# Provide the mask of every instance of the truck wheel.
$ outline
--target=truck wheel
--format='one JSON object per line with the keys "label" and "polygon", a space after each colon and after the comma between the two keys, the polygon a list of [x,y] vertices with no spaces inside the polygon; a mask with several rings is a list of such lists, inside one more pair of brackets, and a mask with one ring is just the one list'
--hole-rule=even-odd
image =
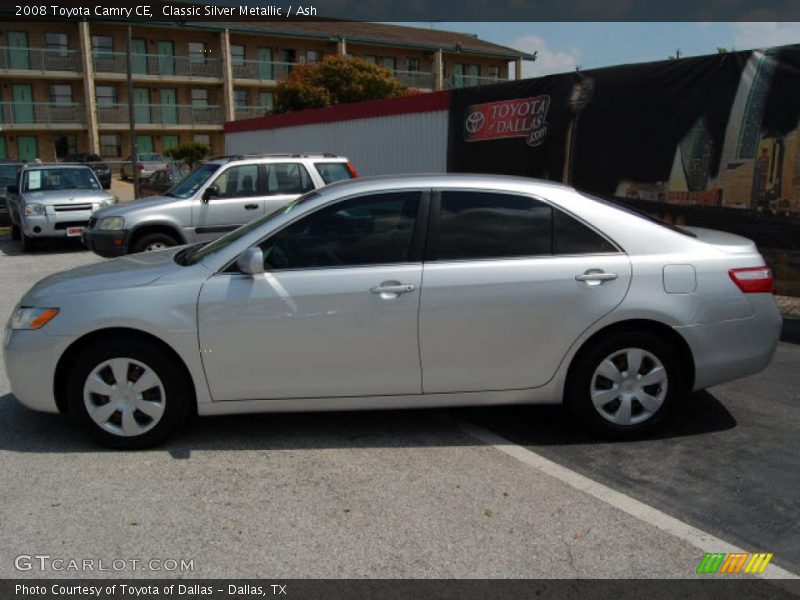
{"label": "truck wheel", "polygon": [[154,233],[150,234],[146,234],[137,240],[133,246],[132,253],[145,252],[150,252],[164,249],[175,246],[179,244],[172,236],[164,233]]}
{"label": "truck wheel", "polygon": [[21,236],[20,235],[20,229],[18,225],[12,224],[11,227],[11,239],[15,241],[19,241]]}
{"label": "truck wheel", "polygon": [[38,240],[29,237],[25,234],[24,230],[20,230],[20,235],[22,243],[23,250],[26,252],[31,252],[38,248]]}

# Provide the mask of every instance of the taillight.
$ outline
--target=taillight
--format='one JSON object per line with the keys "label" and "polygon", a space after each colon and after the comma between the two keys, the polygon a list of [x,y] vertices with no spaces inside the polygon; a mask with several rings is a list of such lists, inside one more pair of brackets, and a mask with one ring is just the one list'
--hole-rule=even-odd
{"label": "taillight", "polygon": [[352,179],[353,178],[357,178],[358,174],[351,162],[346,162],[346,167]]}
{"label": "taillight", "polygon": [[140,171],[144,170],[144,165],[140,163],[138,164],[137,165],[137,169]]}
{"label": "taillight", "polygon": [[743,293],[773,293],[773,278],[771,270],[765,266],[760,267],[730,269],[729,276]]}

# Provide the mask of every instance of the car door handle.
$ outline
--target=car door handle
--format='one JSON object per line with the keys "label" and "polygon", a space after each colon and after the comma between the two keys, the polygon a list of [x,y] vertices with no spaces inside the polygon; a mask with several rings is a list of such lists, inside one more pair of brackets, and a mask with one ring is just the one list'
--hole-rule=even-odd
{"label": "car door handle", "polygon": [[395,295],[412,292],[417,288],[413,284],[391,283],[388,282],[372,288],[369,291],[374,294],[384,294]]}
{"label": "car door handle", "polygon": [[247,210],[254,210],[258,208],[258,205],[256,204],[247,204],[243,207]]}
{"label": "car door handle", "polygon": [[596,282],[602,283],[603,282],[617,279],[618,275],[614,273],[609,273],[598,270],[590,270],[575,276],[575,281]]}

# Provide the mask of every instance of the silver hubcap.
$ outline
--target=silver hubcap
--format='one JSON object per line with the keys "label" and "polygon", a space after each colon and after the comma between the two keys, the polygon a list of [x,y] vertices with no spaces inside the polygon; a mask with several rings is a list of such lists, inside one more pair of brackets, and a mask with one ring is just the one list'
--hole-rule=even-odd
{"label": "silver hubcap", "polygon": [[84,403],[89,415],[95,423],[103,429],[115,435],[129,437],[143,434],[155,427],[163,416],[166,396],[162,382],[156,373],[147,365],[134,359],[121,357],[108,360],[95,367],[86,380],[84,387]]}
{"label": "silver hubcap", "polygon": [[146,252],[156,251],[161,250],[168,248],[168,245],[162,242],[155,242],[146,246],[145,251]]}
{"label": "silver hubcap", "polygon": [[660,360],[650,352],[639,348],[627,348],[615,352],[604,359],[596,369],[591,380],[591,397],[594,407],[603,418],[618,425],[634,425],[645,421],[658,411],[666,398],[668,379],[666,370]]}

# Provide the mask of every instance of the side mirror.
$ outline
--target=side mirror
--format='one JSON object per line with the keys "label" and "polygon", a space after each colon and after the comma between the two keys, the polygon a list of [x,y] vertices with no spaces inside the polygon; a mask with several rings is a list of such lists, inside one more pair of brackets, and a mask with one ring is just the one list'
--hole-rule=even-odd
{"label": "side mirror", "polygon": [[19,189],[17,185],[8,185],[6,189],[7,189],[7,192],[11,194],[15,194],[15,195],[19,193]]}
{"label": "side mirror", "polygon": [[207,203],[210,198],[219,197],[220,194],[219,189],[216,185],[210,185],[203,191],[202,200]]}
{"label": "side mirror", "polygon": [[240,271],[241,271],[252,276],[259,274],[264,273],[264,258],[262,250],[258,247],[250,247],[237,259],[236,264]]}

